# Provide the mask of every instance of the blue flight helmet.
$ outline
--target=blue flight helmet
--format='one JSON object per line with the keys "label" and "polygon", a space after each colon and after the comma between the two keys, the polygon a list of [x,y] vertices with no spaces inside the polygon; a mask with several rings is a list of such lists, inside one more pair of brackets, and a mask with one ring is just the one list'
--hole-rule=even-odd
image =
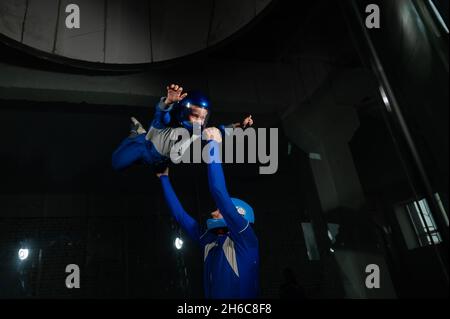
{"label": "blue flight helmet", "polygon": [[193,130],[193,125],[188,118],[190,114],[191,110],[191,106],[194,105],[208,110],[208,114],[204,124],[205,126],[210,114],[210,102],[206,95],[200,91],[195,90],[188,92],[188,96],[179,102],[178,102],[176,107],[177,109],[176,117],[179,123],[185,128],[191,131]]}
{"label": "blue flight helmet", "polygon": [[[255,219],[254,216],[254,212],[251,206],[245,202],[239,199],[233,198],[231,198],[232,201],[236,208],[238,212],[242,217],[248,221],[253,224]],[[207,220],[207,229],[210,230],[214,229],[227,227],[227,225],[224,219],[223,218],[217,219],[211,218]]]}

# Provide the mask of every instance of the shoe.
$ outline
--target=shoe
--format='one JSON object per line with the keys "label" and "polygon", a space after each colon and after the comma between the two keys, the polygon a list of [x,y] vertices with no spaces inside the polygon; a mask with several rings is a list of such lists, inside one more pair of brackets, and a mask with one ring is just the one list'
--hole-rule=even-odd
{"label": "shoe", "polygon": [[131,118],[132,123],[130,133],[130,137],[134,137],[138,135],[145,134],[147,133],[143,126],[142,125],[136,118],[132,117]]}

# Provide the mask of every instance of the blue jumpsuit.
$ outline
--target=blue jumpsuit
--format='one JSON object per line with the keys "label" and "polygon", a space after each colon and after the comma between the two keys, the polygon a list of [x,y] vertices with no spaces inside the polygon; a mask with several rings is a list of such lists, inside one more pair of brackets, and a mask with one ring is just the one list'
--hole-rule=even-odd
{"label": "blue jumpsuit", "polygon": [[[131,166],[136,163],[141,163],[149,165],[157,169],[164,168],[169,164],[171,155],[177,154],[175,157],[180,157],[186,150],[190,143],[188,139],[181,141],[187,141],[181,148],[177,145],[180,145],[178,137],[183,136],[184,127],[170,127],[171,116],[170,112],[173,110],[174,104],[167,106],[163,102],[165,98],[163,97],[157,105],[155,111],[154,117],[148,130],[148,133],[126,138],[113,153],[112,160],[112,166],[114,170],[121,171]],[[224,135],[225,129],[233,126],[231,125],[225,126],[220,124],[219,128]]]}
{"label": "blue jumpsuit", "polygon": [[149,165],[153,167],[166,166],[168,165],[172,148],[175,144],[180,128],[169,127],[168,124],[170,121],[170,112],[174,105],[166,106],[163,102],[164,98],[162,98],[156,107],[154,116],[147,134],[140,134],[135,137],[129,137],[124,140],[114,152],[112,158],[112,163],[113,169],[120,171],[125,169],[136,163],[141,163]]}
{"label": "blue jumpsuit", "polygon": [[223,236],[207,230],[202,236],[197,222],[185,212],[172,187],[168,176],[162,176],[161,180],[166,201],[173,216],[187,233],[203,250],[204,269],[203,274],[205,297],[215,299],[248,299],[257,297],[259,288],[259,263],[258,240],[249,222],[238,213],[228,193],[222,168],[221,163],[217,160],[208,165],[208,178],[210,191],[216,204],[227,224],[229,232]]}

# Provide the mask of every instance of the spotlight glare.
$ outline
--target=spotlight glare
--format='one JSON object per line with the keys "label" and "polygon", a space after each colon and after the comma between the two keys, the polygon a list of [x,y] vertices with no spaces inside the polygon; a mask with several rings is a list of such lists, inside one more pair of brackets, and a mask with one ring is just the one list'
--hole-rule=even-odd
{"label": "spotlight glare", "polygon": [[29,254],[29,249],[24,248],[20,248],[18,252],[18,256],[20,260],[24,260],[28,258]]}
{"label": "spotlight glare", "polygon": [[382,86],[379,87],[379,88],[382,98],[383,101],[388,112],[392,112],[392,110],[391,106],[390,101],[386,93],[386,92]]}
{"label": "spotlight glare", "polygon": [[182,248],[183,244],[183,240],[178,237],[175,240],[175,244],[174,242],[176,249],[180,250]]}

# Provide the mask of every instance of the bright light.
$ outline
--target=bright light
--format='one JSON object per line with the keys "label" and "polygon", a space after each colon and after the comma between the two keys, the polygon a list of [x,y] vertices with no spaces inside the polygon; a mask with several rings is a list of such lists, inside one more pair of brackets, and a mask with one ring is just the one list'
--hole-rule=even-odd
{"label": "bright light", "polygon": [[329,229],[328,232],[328,236],[330,240],[333,240],[333,237]]}
{"label": "bright light", "polygon": [[20,260],[24,260],[28,258],[29,254],[29,250],[27,249],[19,249],[18,254],[18,256]]}
{"label": "bright light", "polygon": [[330,248],[330,252],[333,253],[336,251],[332,248]]}
{"label": "bright light", "polygon": [[432,0],[429,0],[430,6],[431,4],[432,9],[436,16],[438,20],[446,32],[447,33],[449,33],[449,30],[446,23],[445,22],[442,16]]}
{"label": "bright light", "polygon": [[383,87],[381,85],[379,89],[384,103],[388,111],[388,112],[392,112],[392,110],[390,102],[388,97]]}
{"label": "bright light", "polygon": [[182,248],[183,244],[183,240],[177,237],[175,240],[175,244],[174,242],[176,249],[180,250]]}

